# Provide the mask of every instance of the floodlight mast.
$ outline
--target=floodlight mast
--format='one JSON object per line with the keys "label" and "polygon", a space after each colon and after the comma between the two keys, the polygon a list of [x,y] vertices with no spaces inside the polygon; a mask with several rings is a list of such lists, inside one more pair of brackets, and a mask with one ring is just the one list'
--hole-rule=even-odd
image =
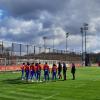
{"label": "floodlight mast", "polygon": [[80,30],[82,37],[82,48],[81,55],[82,65],[83,67],[83,60],[84,62],[83,55],[83,27],[81,27]]}
{"label": "floodlight mast", "polygon": [[69,33],[67,31],[66,36],[66,52],[67,54],[68,45],[68,41]]}
{"label": "floodlight mast", "polygon": [[85,38],[85,66],[87,66],[86,60],[87,48],[87,35],[88,25],[89,24],[85,23],[82,25],[84,26]]}
{"label": "floodlight mast", "polygon": [[[84,22],[83,27],[79,28],[81,29],[82,39],[82,67],[83,65],[83,59],[85,62],[85,66],[87,66],[87,60],[86,62],[87,58],[86,60],[87,56],[87,35],[88,25],[89,24],[85,23]],[[83,52],[83,48],[84,46],[84,50]],[[84,56],[83,54],[84,51]],[[84,40],[83,41],[83,39],[84,39]],[[84,43],[83,44],[83,42],[84,42]]]}
{"label": "floodlight mast", "polygon": [[43,37],[44,43],[44,53],[46,53],[46,41],[47,37],[45,36]]}

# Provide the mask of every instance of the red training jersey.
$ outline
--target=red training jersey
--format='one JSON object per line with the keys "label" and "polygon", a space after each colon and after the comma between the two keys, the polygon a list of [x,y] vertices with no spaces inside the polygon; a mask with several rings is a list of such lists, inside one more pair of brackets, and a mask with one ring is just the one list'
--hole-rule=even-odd
{"label": "red training jersey", "polygon": [[43,68],[44,71],[50,71],[48,64],[45,64]]}
{"label": "red training jersey", "polygon": [[36,66],[36,71],[41,71],[41,67],[40,64]]}
{"label": "red training jersey", "polygon": [[31,65],[30,68],[31,71],[35,71],[35,66],[33,65]]}
{"label": "red training jersey", "polygon": [[25,70],[25,65],[22,65],[21,68],[21,70]]}
{"label": "red training jersey", "polygon": [[56,65],[52,67],[52,72],[57,72],[57,66]]}
{"label": "red training jersey", "polygon": [[30,70],[30,66],[28,65],[26,65],[25,68],[25,70]]}

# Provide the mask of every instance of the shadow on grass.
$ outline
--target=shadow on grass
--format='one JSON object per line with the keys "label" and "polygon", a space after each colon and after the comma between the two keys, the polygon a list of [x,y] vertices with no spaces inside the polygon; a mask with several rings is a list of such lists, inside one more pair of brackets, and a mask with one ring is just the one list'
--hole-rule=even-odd
{"label": "shadow on grass", "polygon": [[3,83],[8,84],[21,84],[19,85],[24,84],[38,84],[34,82],[35,83],[31,82],[26,82],[28,81],[24,80],[23,81],[19,78],[15,79],[7,79],[2,81]]}
{"label": "shadow on grass", "polygon": [[[14,79],[10,79],[2,80],[3,83],[8,84],[20,84],[18,85],[25,84],[40,84],[47,83],[51,82],[51,81],[47,81],[47,82],[44,81],[40,82],[35,82],[37,81],[33,82],[24,80],[19,79],[21,78],[18,78]],[[54,81],[52,81],[52,82],[56,82]]]}
{"label": "shadow on grass", "polygon": [[59,81],[57,82],[64,81],[68,81],[68,79],[66,80],[55,80],[57,81],[53,80],[47,81],[38,82],[34,82],[23,80],[19,79],[21,78],[17,78],[15,79],[10,79],[2,80],[3,83],[8,84],[37,84],[50,83],[55,82]]}
{"label": "shadow on grass", "polygon": [[21,82],[23,81],[19,78],[15,78],[17,79],[10,79],[2,80],[3,83],[10,84],[24,84],[24,82]]}

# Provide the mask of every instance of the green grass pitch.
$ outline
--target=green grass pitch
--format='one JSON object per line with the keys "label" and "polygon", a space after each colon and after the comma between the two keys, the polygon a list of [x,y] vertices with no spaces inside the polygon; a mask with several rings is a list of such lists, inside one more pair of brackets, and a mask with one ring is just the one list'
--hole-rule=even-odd
{"label": "green grass pitch", "polygon": [[98,67],[92,68],[94,67],[87,67],[85,68],[77,68],[76,75],[76,80],[71,80],[72,78],[70,71],[71,70],[68,70],[67,75],[67,80],[65,81],[47,82],[45,83],[30,83],[22,82],[19,78],[21,74],[22,73],[11,73],[13,72],[0,73],[0,100],[100,100],[100,68]]}

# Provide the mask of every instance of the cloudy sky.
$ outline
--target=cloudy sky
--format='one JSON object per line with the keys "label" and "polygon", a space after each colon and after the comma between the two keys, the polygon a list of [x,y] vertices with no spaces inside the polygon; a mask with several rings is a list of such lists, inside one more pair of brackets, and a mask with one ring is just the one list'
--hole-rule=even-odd
{"label": "cloudy sky", "polygon": [[48,47],[52,47],[53,45],[53,38],[54,40],[54,44],[56,49],[65,49],[66,47],[66,38],[65,33],[67,32],[71,33],[70,34],[68,38],[68,49],[70,50],[81,51],[81,38],[80,27],[84,26],[83,25],[83,23],[88,23],[89,30],[87,32],[87,51],[90,52],[100,52],[100,45],[99,41],[100,41],[99,35],[100,37],[99,31],[100,33],[100,0],[0,0],[0,39],[2,40],[19,42],[32,43],[32,42],[37,45],[43,45],[43,38],[45,35],[48,39],[46,41],[46,46]]}

